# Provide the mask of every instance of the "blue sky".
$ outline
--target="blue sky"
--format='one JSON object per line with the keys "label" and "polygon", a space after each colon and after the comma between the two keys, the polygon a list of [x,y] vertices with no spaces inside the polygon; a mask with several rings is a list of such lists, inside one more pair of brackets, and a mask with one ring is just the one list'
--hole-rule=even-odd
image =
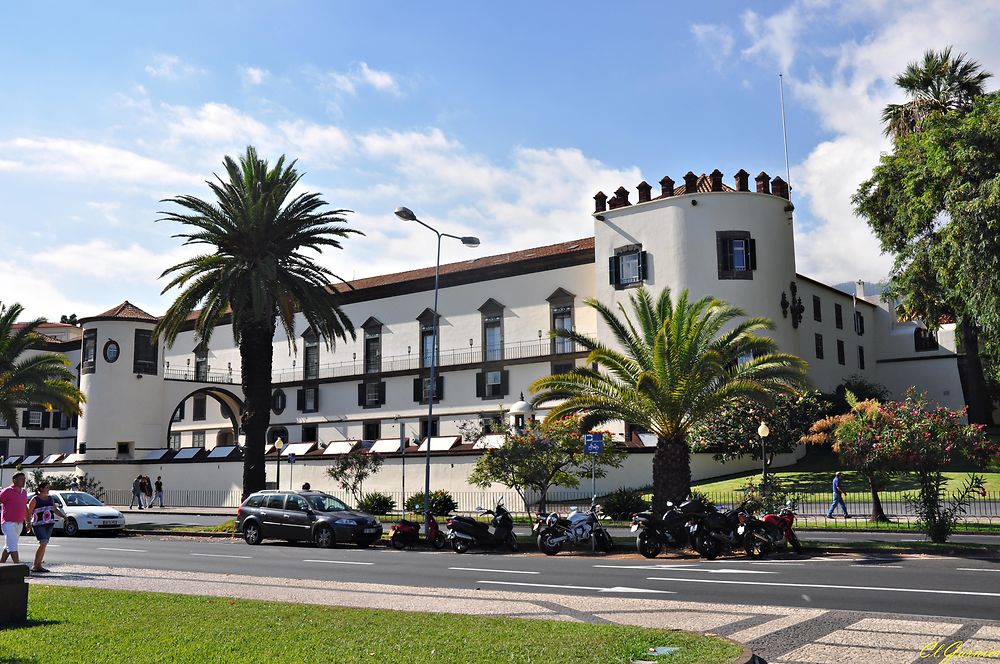
{"label": "blue sky", "polygon": [[[883,104],[900,100],[891,78],[926,48],[951,44],[1000,73],[1000,48],[992,32],[1000,22],[1000,6],[992,2],[798,1],[786,3],[703,3],[693,10],[683,3],[444,3],[222,2],[17,4],[6,7],[0,53],[4,100],[0,116],[0,302],[21,301],[31,315],[94,314],[127,299],[153,313],[162,313],[170,299],[160,295],[162,269],[191,254],[170,236],[179,229],[156,221],[162,198],[182,194],[209,196],[203,181],[220,170],[222,158],[254,143],[267,157],[297,156],[306,189],[322,192],[330,205],[354,210],[349,223],[367,234],[319,258],[345,279],[431,265],[433,235],[393,218],[392,209],[405,204],[442,230],[482,237],[481,256],[591,235],[592,195],[619,187],[720,168],[729,183],[739,168],[784,175],[777,73],[784,72],[799,272],[830,282],[883,279],[890,265],[863,224],[852,216],[849,197],[886,147],[877,117]],[[471,251],[457,244],[442,251],[445,262],[469,258]]]}

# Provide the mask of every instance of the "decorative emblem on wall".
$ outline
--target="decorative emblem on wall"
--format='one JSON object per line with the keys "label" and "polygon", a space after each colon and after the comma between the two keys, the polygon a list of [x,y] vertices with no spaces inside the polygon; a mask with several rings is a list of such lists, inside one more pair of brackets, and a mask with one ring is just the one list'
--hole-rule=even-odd
{"label": "decorative emblem on wall", "polygon": [[781,305],[784,317],[788,317],[785,314],[786,309],[790,310],[793,328],[797,328],[802,320],[805,308],[800,297],[797,296],[797,286],[793,280],[790,284],[791,297],[789,302],[783,291]]}

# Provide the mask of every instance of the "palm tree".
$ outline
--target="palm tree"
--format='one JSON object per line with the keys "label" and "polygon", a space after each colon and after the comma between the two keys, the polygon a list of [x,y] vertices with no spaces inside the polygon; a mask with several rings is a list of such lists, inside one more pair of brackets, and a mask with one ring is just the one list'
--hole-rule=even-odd
{"label": "palm tree", "polygon": [[621,317],[596,299],[588,298],[584,303],[596,310],[623,350],[613,349],[574,331],[554,330],[553,336],[569,339],[589,350],[588,367],[538,379],[530,387],[535,393],[533,404],[559,400],[547,417],[582,414],[581,425],[583,431],[610,421],[622,421],[639,426],[658,437],[653,463],[653,509],[658,513],[665,511],[667,499],[678,504],[689,495],[691,478],[688,433],[715,410],[737,399],[751,399],[766,402],[775,391],[793,391],[806,383],[804,361],[792,355],[778,352],[774,341],[755,332],[774,328],[767,318],[746,318],[742,310],[710,296],[691,302],[685,289],[674,303],[667,288],[655,297],[643,287],[630,297],[631,317],[620,303]]}
{"label": "palm tree", "polygon": [[919,130],[924,120],[933,113],[955,110],[966,111],[970,109],[976,97],[983,95],[985,81],[993,75],[984,71],[978,62],[968,59],[965,53],[953,57],[950,46],[941,51],[927,50],[922,62],[912,62],[895,78],[896,85],[905,91],[911,100],[902,104],[888,104],[882,114],[885,135],[893,137],[900,137]]}
{"label": "palm tree", "polygon": [[243,484],[244,496],[265,487],[264,449],[269,417],[272,378],[273,338],[279,319],[291,346],[295,347],[295,313],[300,311],[313,331],[331,348],[336,339],[356,338],[353,325],[340,308],[329,280],[340,278],[302,253],[304,249],[342,248],[338,239],[359,231],[340,225],[347,210],[321,210],[328,204],[315,193],[301,193],[288,200],[301,177],[293,162],[286,165],[283,155],[272,168],[249,146],[238,163],[228,156],[223,160],[228,179],[207,182],[216,199],[211,203],[189,195],[163,200],[183,207],[185,212],[163,212],[162,220],[179,222],[192,230],[174,237],[186,238],[184,244],[209,245],[210,251],[166,269],[160,277],[172,276],[163,293],[175,287],[183,289],[157,325],[155,333],[171,345],[193,313],[195,331],[200,343],[207,344],[216,326],[228,316],[241,357],[241,375],[245,404],[241,420],[246,437]]}
{"label": "palm tree", "polygon": [[68,361],[62,354],[47,352],[31,352],[34,345],[42,340],[37,328],[46,320],[39,318],[17,326],[16,322],[24,308],[17,302],[7,307],[0,305],[0,416],[11,428],[15,436],[19,435],[19,425],[16,408],[39,405],[50,410],[57,409],[66,414],[80,414],[84,396],[76,386],[76,378],[67,367]]}

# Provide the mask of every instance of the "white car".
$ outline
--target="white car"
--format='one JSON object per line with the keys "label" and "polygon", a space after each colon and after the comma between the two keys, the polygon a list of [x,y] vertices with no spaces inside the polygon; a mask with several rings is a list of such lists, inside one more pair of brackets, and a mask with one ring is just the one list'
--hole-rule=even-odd
{"label": "white car", "polygon": [[74,537],[81,531],[106,531],[118,534],[123,528],[125,524],[125,519],[123,514],[117,510],[106,506],[98,499],[89,493],[79,491],[57,490],[50,490],[49,494],[54,498],[54,505],[66,514],[65,520],[57,516],[54,522],[54,530],[60,530],[67,536]]}

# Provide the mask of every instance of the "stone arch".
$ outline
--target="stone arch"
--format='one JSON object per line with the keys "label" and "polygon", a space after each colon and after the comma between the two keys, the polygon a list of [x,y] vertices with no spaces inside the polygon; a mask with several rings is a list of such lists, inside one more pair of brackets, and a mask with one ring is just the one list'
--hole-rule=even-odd
{"label": "stone arch", "polygon": [[[217,445],[223,433],[231,435],[231,445],[238,445],[241,425],[241,417],[244,406],[243,400],[232,391],[219,387],[209,386],[193,390],[178,400],[177,404],[171,413],[175,412],[178,407],[187,400],[195,396],[204,395],[211,398],[220,404],[220,410],[230,421],[232,426],[231,430],[220,431],[217,435]],[[166,441],[170,439],[173,423],[172,415],[167,421]]]}

